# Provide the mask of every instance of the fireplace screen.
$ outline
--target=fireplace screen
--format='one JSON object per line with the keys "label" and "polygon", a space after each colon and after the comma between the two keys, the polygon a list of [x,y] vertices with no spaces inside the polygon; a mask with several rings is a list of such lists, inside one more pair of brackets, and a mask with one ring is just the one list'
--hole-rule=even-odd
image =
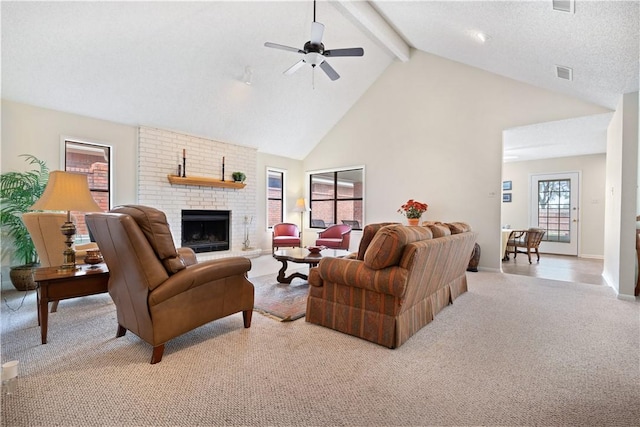
{"label": "fireplace screen", "polygon": [[196,253],[228,250],[230,249],[230,211],[208,210],[182,210],[182,246],[192,248]]}

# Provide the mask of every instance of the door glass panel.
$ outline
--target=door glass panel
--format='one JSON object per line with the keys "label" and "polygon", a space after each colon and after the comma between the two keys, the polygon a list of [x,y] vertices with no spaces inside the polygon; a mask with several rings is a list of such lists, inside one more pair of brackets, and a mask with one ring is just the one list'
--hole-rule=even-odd
{"label": "door glass panel", "polygon": [[563,179],[561,180],[542,180],[538,181],[538,227],[544,229],[546,232],[543,240],[562,243],[570,243],[571,209],[571,179]]}

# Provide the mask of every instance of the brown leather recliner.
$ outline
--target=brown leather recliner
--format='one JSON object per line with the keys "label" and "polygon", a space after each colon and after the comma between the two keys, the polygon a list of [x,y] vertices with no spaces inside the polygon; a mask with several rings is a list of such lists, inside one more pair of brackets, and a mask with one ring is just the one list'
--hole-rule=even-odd
{"label": "brown leather recliner", "polygon": [[115,208],[108,213],[92,213],[86,215],[86,222],[100,249],[109,270],[109,292],[116,306],[118,323],[117,337],[122,336],[129,330],[153,346],[151,364],[161,362],[165,344],[169,340],[214,320],[239,312],[243,312],[244,328],[250,328],[254,299],[254,286],[245,277],[251,266],[251,261],[243,256],[212,260],[198,263],[194,252],[188,248],[175,248],[165,214],[154,208],[137,205],[126,205]]}

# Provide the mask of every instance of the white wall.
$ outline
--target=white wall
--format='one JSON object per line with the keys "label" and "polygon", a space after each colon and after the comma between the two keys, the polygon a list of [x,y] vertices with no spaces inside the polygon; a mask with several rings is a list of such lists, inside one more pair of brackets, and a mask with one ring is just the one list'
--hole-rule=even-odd
{"label": "white wall", "polygon": [[[266,212],[266,185],[267,187],[266,174],[267,168],[273,168],[284,170],[286,179],[285,186],[285,222],[300,224],[300,214],[292,211],[297,199],[304,196],[304,182],[305,176],[302,167],[303,161],[258,152],[257,161],[257,184],[258,188],[263,189],[258,194],[257,204],[256,227],[258,239],[255,246],[263,248],[263,250],[271,250],[271,238],[272,234],[271,229],[267,229]],[[305,230],[303,236],[306,245],[313,244],[308,242],[310,237],[315,238],[316,234]]]}
{"label": "white wall", "polygon": [[638,99],[638,92],[622,95],[608,130],[607,139],[606,209],[605,214],[605,257],[603,277],[620,295],[632,298],[636,282],[635,277],[635,267],[636,261],[635,240],[638,170],[638,116],[639,112]]}
{"label": "white wall", "polygon": [[366,223],[403,219],[395,210],[410,197],[429,204],[429,211],[422,217],[426,220],[468,221],[479,234],[478,242],[482,249],[480,267],[498,270],[500,266],[500,248],[502,160],[502,133],[504,129],[531,124],[609,112],[604,108],[422,52],[413,50],[410,62],[392,64],[304,161],[305,171],[363,163],[366,167]]}
{"label": "white wall", "polygon": [[501,224],[508,224],[514,229],[521,229],[530,227],[529,220],[530,194],[529,184],[530,175],[538,173],[552,173],[581,171],[579,202],[580,222],[579,220],[578,255],[583,257],[604,258],[604,223],[605,199],[606,155],[600,154],[590,155],[505,163],[503,167],[503,179],[512,181],[512,190],[507,192],[512,193],[512,203],[502,203],[502,217]]}
{"label": "white wall", "polygon": [[116,123],[8,101],[2,99],[2,115],[1,168],[2,172],[14,170],[27,170],[28,166],[18,155],[23,154],[32,154],[46,162],[50,170],[60,169],[61,148],[60,143],[61,137],[70,137],[93,142],[103,143],[113,146],[113,168],[119,172],[113,176],[113,205],[136,202],[137,156],[137,128]]}
{"label": "white wall", "polygon": [[[60,170],[61,146],[61,137],[71,137],[83,140],[108,144],[113,147],[113,168],[118,172],[113,175],[112,202],[114,204],[136,203],[137,162],[137,129],[134,127],[72,114],[2,100],[1,172],[30,170],[30,166],[18,155],[31,154],[46,162],[50,170]],[[7,250],[6,239],[2,239],[2,282],[8,281],[8,266],[16,264],[11,256],[12,252]]]}

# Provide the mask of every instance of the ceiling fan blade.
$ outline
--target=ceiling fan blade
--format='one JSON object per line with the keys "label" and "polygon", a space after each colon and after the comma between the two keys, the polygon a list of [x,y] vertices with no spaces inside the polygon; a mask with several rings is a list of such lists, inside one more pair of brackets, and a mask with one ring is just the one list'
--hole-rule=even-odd
{"label": "ceiling fan blade", "polygon": [[299,53],[306,54],[303,50],[296,48],[278,44],[269,42],[265,42],[264,45],[266,47],[273,48]]}
{"label": "ceiling fan blade", "polygon": [[334,81],[340,78],[340,75],[325,61],[324,61],[319,64],[320,68],[324,71],[331,80]]}
{"label": "ceiling fan blade", "polygon": [[285,70],[283,74],[286,75],[290,75],[294,73],[305,64],[304,60],[300,60],[292,66],[286,70]]}
{"label": "ceiling fan blade", "polygon": [[313,44],[318,45],[321,43],[324,31],[325,26],[321,23],[317,22],[313,21],[315,22],[312,22],[311,34],[310,43]]}
{"label": "ceiling fan blade", "polygon": [[324,51],[323,55],[327,57],[336,57],[359,56],[363,56],[364,52],[363,48],[345,48],[343,49],[338,49],[328,50]]}

